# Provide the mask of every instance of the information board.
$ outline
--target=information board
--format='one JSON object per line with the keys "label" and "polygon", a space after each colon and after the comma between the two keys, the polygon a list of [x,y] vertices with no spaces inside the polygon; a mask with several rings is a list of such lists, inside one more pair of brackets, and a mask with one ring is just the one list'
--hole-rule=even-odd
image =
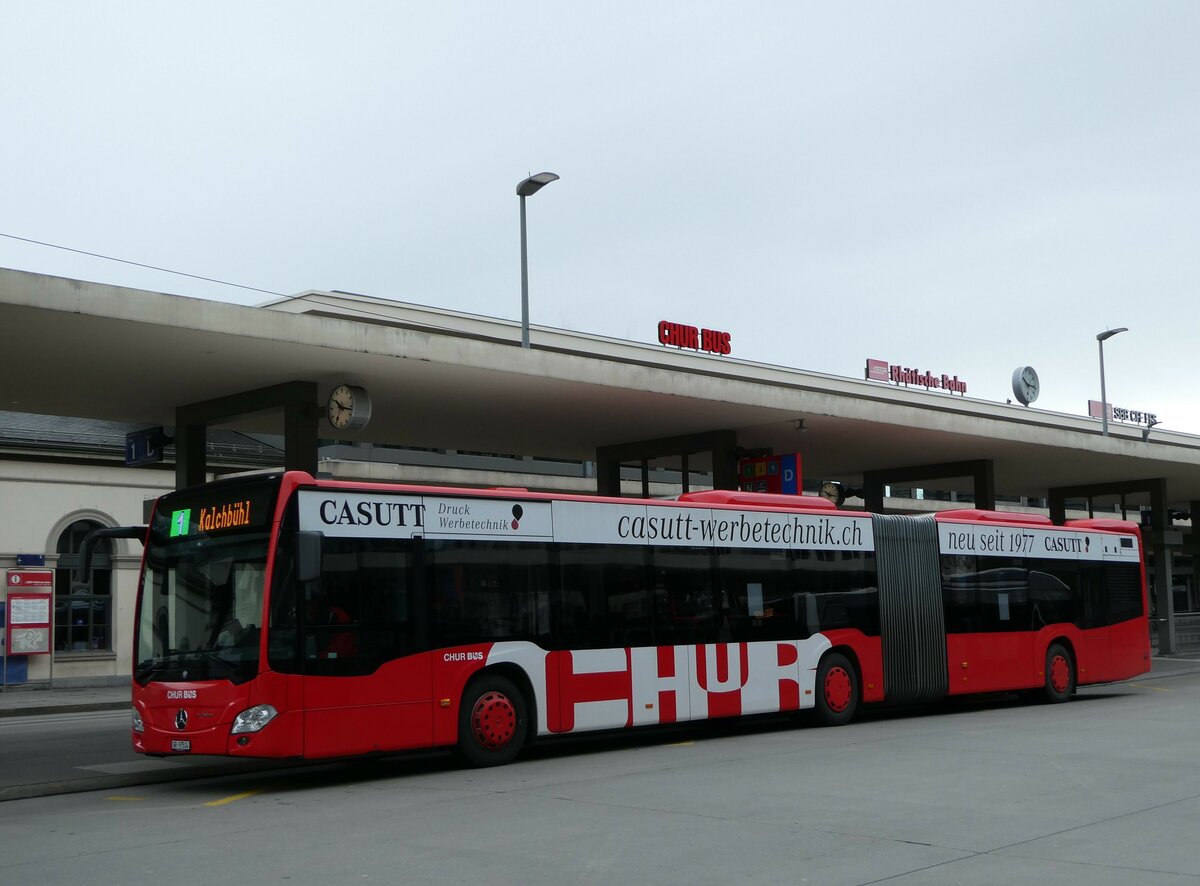
{"label": "information board", "polygon": [[47,654],[51,653],[53,569],[17,569],[8,571],[6,582],[7,600],[6,649],[9,656]]}

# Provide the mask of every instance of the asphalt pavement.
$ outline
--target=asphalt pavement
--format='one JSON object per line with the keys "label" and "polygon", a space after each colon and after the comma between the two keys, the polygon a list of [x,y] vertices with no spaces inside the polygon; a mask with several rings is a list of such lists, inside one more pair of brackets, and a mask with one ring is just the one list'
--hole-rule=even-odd
{"label": "asphalt pavement", "polygon": [[[128,741],[128,720],[118,714],[131,708],[129,684],[94,686],[48,686],[8,687],[0,692],[0,780],[0,801],[94,790],[108,790],[137,785],[308,765],[291,761],[280,761],[193,757],[148,758],[134,753]],[[1135,680],[1162,679],[1200,672],[1200,650],[1154,658],[1151,673]],[[79,729],[87,738],[40,755],[40,763],[20,757],[38,754],[40,748],[51,748],[50,739],[73,727]]]}
{"label": "asphalt pavement", "polygon": [[[708,886],[808,883],[826,886],[987,886],[1028,883],[1062,886],[1178,886],[1200,883],[1195,833],[1200,813],[1200,768],[1190,765],[1200,727],[1200,665],[1188,659],[1157,662],[1156,672],[1113,686],[1085,687],[1069,704],[1049,706],[1004,696],[901,708],[873,707],[849,727],[823,730],[810,718],[781,717],[541,742],[513,765],[480,770],[462,767],[448,754],[405,754],[360,764],[313,764],[281,771],[241,771],[218,777],[133,786],[0,803],[0,880],[120,882],[166,876],[177,886],[205,886],[229,871],[248,884],[413,883],[483,882],[497,886],[610,886],[614,883]],[[117,772],[163,761],[118,762],[119,753],[130,757],[127,710],[0,718],[0,768],[34,769],[61,756],[81,773]]]}

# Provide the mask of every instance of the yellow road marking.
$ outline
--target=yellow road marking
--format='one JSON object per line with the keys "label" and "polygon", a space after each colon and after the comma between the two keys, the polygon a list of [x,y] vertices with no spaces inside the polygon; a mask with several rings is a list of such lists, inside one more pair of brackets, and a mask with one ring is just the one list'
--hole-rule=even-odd
{"label": "yellow road marking", "polygon": [[671,743],[664,746],[666,747],[687,747],[692,746],[696,743],[693,741],[683,741],[685,742]]}
{"label": "yellow road marking", "polygon": [[128,796],[122,796],[115,795],[104,798],[111,801],[125,801],[129,802],[140,801],[147,799],[146,797]]}
{"label": "yellow road marking", "polygon": [[240,800],[247,798],[259,793],[259,790],[251,790],[202,804],[207,807],[215,807],[222,806]]}
{"label": "yellow road marking", "polygon": [[1134,682],[1127,685],[1138,688],[1147,689],[1152,691],[1165,692],[1169,692],[1172,691],[1168,688],[1152,686],[1148,686],[1141,683]]}

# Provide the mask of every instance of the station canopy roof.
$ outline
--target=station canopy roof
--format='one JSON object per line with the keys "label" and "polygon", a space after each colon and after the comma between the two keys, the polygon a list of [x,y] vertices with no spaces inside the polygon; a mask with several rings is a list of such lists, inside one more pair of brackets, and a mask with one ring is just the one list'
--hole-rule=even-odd
{"label": "station canopy roof", "polygon": [[[373,403],[371,422],[357,433],[322,431],[323,436],[403,446],[587,460],[601,447],[733,429],[739,448],[801,453],[806,479],[833,479],[854,487],[865,472],[991,458],[997,494],[1045,497],[1049,489],[1165,478],[1172,508],[1200,501],[1200,437],[1156,429],[1145,442],[1139,429],[1115,424],[1105,439],[1095,419],[603,337],[533,326],[530,349],[522,349],[519,323],[339,292],[311,292],[253,307],[0,269],[0,409],[171,427],[178,407],[293,381],[314,381],[322,398],[341,382],[367,387]],[[269,413],[239,418],[224,427],[254,433],[281,434],[282,415]],[[928,484],[967,491],[971,481]],[[698,455],[690,467],[706,468]]]}

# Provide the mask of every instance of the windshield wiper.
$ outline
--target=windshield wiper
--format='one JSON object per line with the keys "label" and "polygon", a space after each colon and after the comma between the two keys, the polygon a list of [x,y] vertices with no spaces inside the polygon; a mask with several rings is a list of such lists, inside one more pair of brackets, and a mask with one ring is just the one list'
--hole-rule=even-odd
{"label": "windshield wiper", "polygon": [[181,663],[192,657],[210,664],[218,664],[223,670],[223,675],[239,673],[238,663],[231,662],[211,651],[206,649],[195,649],[193,650],[173,650],[143,661],[138,664],[138,675],[145,675],[160,669],[171,663],[177,662]]}

